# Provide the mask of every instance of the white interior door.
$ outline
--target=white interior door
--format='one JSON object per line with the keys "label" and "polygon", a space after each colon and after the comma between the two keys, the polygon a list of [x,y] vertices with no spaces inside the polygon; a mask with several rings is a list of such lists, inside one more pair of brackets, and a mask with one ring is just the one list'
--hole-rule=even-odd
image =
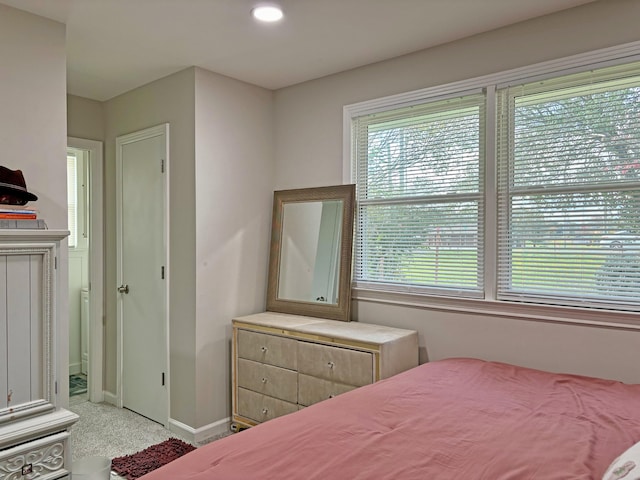
{"label": "white interior door", "polygon": [[165,198],[166,190],[165,165],[167,149],[167,124],[154,128],[117,138],[117,159],[120,200],[119,205],[119,276],[118,296],[120,305],[119,316],[121,347],[121,390],[123,406],[160,423],[166,424],[168,418],[166,377],[167,367],[167,322],[165,266],[166,260],[165,220],[166,214]]}

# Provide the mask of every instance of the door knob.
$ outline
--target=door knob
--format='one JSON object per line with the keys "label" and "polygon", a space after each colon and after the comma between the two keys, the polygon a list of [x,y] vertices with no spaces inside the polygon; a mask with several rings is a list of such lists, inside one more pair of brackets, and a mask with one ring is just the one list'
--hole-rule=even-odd
{"label": "door knob", "polygon": [[122,285],[117,288],[117,289],[119,293],[123,293],[128,294],[129,292],[129,286],[127,285]]}

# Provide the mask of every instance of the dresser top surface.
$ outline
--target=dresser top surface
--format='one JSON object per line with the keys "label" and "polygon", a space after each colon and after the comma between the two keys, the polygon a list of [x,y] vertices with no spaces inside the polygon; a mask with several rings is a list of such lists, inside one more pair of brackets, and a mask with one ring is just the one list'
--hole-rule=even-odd
{"label": "dresser top surface", "polygon": [[234,324],[241,323],[292,331],[308,334],[328,337],[339,338],[382,344],[409,336],[417,335],[416,331],[378,325],[356,322],[345,322],[333,320],[272,312],[260,313],[236,318],[233,320]]}

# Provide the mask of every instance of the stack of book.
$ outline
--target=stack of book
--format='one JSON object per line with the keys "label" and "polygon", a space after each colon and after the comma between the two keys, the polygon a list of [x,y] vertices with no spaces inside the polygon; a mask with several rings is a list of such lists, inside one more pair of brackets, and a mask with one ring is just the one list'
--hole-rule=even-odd
{"label": "stack of book", "polygon": [[38,211],[30,207],[24,206],[4,205],[0,205],[0,229],[47,229],[46,222],[42,219],[38,219]]}

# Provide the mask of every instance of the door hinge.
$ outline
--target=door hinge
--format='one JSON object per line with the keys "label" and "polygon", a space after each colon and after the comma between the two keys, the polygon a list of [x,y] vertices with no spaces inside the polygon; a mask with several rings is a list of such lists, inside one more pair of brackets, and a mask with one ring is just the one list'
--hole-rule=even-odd
{"label": "door hinge", "polygon": [[56,380],[54,383],[54,391],[57,396],[58,393],[58,383]]}
{"label": "door hinge", "polygon": [[165,266],[162,266],[161,269],[161,279],[165,279]]}
{"label": "door hinge", "polygon": [[54,269],[57,269],[57,256],[55,256],[54,259]]}
{"label": "door hinge", "polygon": [[161,173],[164,173],[165,171],[165,160],[163,159],[161,159]]}
{"label": "door hinge", "polygon": [[164,386],[165,386],[165,372],[162,372],[161,377],[161,385]]}

